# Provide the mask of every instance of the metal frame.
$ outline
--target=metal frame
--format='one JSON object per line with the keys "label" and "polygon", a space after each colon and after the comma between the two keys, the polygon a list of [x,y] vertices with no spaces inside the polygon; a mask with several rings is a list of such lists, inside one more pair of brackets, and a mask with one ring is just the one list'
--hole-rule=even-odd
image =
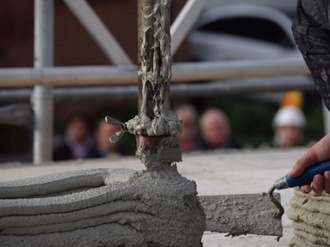
{"label": "metal frame", "polygon": [[[298,89],[305,91],[315,91],[316,89],[314,84],[311,78],[307,76],[290,76],[288,77],[269,77],[255,78],[235,79],[224,81],[218,81],[207,83],[193,83],[189,84],[185,83],[175,84],[171,84],[171,98],[204,96],[211,96],[241,94],[243,94],[280,91]],[[69,101],[90,100],[95,101],[117,102],[130,100],[136,102],[138,90],[136,85],[114,86],[81,87],[54,88],[53,91],[54,102]],[[9,103],[25,102],[29,101],[33,89],[6,89],[4,90],[0,90],[0,102]]]}
{"label": "metal frame", "polygon": [[[41,85],[37,83],[34,86],[34,90],[32,99],[32,103],[34,111],[34,128],[33,151],[33,159],[34,163],[41,163],[52,159],[53,127],[53,100],[52,87],[48,85]],[[34,70],[39,70],[44,68],[53,66],[53,39],[54,25],[53,20],[54,4],[54,0],[35,0],[34,3],[35,16],[34,23],[35,28],[34,31]]]}
{"label": "metal frame", "polygon": [[[120,66],[90,66],[68,67],[58,67],[38,69],[29,68],[7,69],[0,69],[0,87],[10,88],[31,87],[37,85],[50,85],[56,87],[85,86],[114,85],[113,84],[137,84],[137,67],[134,65],[122,65]],[[249,60],[222,62],[205,62],[183,63],[175,63],[172,67],[173,74],[172,79],[173,82],[184,82],[232,79],[238,78],[253,77],[285,76],[302,75],[308,75],[310,74],[302,58],[300,57],[293,57],[289,58],[274,59],[247,61]]]}
{"label": "metal frame", "polygon": [[[54,89],[54,94],[52,87],[63,87],[78,86],[93,87],[101,85],[124,84],[135,84],[137,80],[137,69],[125,52],[85,0],[63,0],[66,4],[90,34],[114,66],[59,67],[53,68],[53,10],[54,4],[53,0],[35,0],[35,61],[34,68],[0,69],[0,88],[6,88],[0,92],[10,92],[15,99],[15,92],[7,88],[19,88],[34,87],[32,100],[35,117],[34,140],[34,163],[39,163],[51,160],[52,147],[53,113],[53,93],[56,98],[67,97],[72,93],[72,89]],[[311,84],[305,80],[297,81],[287,88],[284,84],[276,84],[284,76],[309,75],[309,72],[301,57],[274,60],[217,62],[183,63],[173,64],[173,81],[177,82],[218,80],[244,78],[266,77],[275,76],[271,84],[263,84],[255,78],[257,84],[250,83],[244,84],[241,79],[237,85],[232,81],[227,83],[180,85],[172,85],[172,91],[175,96],[179,92],[194,94],[208,94],[214,92],[241,92],[249,88],[253,90],[268,90],[275,88],[279,89],[279,85],[283,90],[302,86],[310,89]],[[172,54],[174,54],[193,25],[206,4],[208,0],[189,0],[184,7],[171,27],[172,41]],[[85,88],[77,89],[83,95],[94,95],[101,92]],[[121,86],[118,90],[124,94],[133,91],[127,87]],[[16,89],[16,95],[26,95],[28,89]],[[110,89],[104,93],[111,94],[114,90]]]}

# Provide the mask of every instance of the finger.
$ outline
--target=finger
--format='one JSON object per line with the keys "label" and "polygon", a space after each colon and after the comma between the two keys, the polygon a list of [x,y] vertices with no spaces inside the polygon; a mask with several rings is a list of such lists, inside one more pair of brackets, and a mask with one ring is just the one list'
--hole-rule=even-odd
{"label": "finger", "polygon": [[321,194],[324,190],[324,177],[322,175],[318,174],[314,176],[312,186],[312,190],[317,194]]}
{"label": "finger", "polygon": [[312,189],[310,185],[303,185],[299,187],[301,192],[306,193],[306,194],[310,193]]}
{"label": "finger", "polygon": [[293,178],[298,176],[302,174],[306,168],[318,162],[320,162],[326,160],[330,158],[330,152],[327,151],[330,149],[330,133],[323,138],[319,141],[312,147],[300,158],[289,172],[288,175]]}
{"label": "finger", "polygon": [[330,194],[330,171],[326,171],[324,174],[324,188],[326,193]]}

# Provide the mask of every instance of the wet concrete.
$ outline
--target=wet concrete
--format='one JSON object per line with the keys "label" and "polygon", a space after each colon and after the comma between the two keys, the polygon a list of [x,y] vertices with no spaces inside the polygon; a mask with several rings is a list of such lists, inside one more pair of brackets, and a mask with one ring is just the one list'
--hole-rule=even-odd
{"label": "wet concrete", "polygon": [[[307,150],[305,149],[295,149],[290,151],[278,150],[254,150],[248,151],[197,153],[187,155],[183,154],[183,162],[178,164],[178,169],[181,174],[191,180],[196,181],[199,195],[206,195],[243,194],[267,192],[267,191],[275,180],[287,173],[296,160]],[[143,165],[134,157],[110,160],[105,159],[64,162],[44,164],[39,166],[27,165],[21,165],[13,163],[0,166],[0,181],[5,181],[67,171],[72,171],[95,168],[128,168],[138,170],[143,169]],[[278,243],[275,237],[249,235],[232,238],[218,233],[205,232],[202,240],[205,246],[217,247],[218,246],[234,246],[232,247],[245,246],[257,247],[266,246],[270,247],[277,246],[288,246],[293,234],[292,223],[285,214],[282,219],[283,221],[283,236]],[[289,201],[293,194],[293,189],[279,191],[281,195],[282,204],[287,212],[289,206]]]}

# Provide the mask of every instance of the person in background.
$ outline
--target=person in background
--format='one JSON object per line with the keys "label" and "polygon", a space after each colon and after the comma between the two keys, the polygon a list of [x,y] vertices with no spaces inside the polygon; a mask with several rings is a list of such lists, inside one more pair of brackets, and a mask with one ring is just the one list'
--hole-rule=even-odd
{"label": "person in background", "polygon": [[241,145],[232,140],[231,135],[231,130],[230,123],[226,114],[221,110],[217,108],[211,108],[204,112],[200,119],[200,126],[202,134],[203,142],[204,149],[208,150],[215,149],[235,149],[242,148]]}
{"label": "person in background", "polygon": [[279,109],[276,113],[274,117],[272,125],[274,132],[273,147],[280,147],[287,148],[294,147],[302,145],[305,122],[306,122],[303,112],[298,108],[294,106],[286,106]]}
{"label": "person in background", "polygon": [[88,158],[88,155],[91,149],[94,147],[95,143],[93,139],[90,134],[90,129],[89,124],[87,119],[84,115],[80,114],[73,114],[69,119],[66,124],[65,129],[65,136],[57,141],[54,146],[53,155],[53,160],[57,161],[62,160],[81,159]]}
{"label": "person in background", "polygon": [[198,137],[198,114],[195,108],[191,105],[182,105],[175,109],[175,112],[180,120],[182,121],[183,129],[181,134],[177,136],[177,140],[181,147],[182,152],[188,152],[200,150],[202,148],[201,144],[201,140]]}
{"label": "person in background", "polygon": [[115,158],[120,157],[127,154],[127,152],[123,147],[121,144],[121,139],[120,139],[115,143],[111,143],[109,140],[110,137],[120,130],[120,127],[116,125],[112,125],[107,123],[104,119],[100,119],[102,120],[99,120],[97,129],[95,134],[96,144],[92,150],[88,153],[88,158],[98,158],[102,157]]}

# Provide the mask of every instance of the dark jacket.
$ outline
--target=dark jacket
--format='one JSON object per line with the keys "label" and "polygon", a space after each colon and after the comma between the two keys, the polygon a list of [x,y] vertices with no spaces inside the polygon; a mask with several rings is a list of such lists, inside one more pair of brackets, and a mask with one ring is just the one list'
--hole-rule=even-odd
{"label": "dark jacket", "polygon": [[302,54],[305,61],[313,77],[315,85],[328,109],[330,110],[330,4],[329,0],[298,0],[296,16],[293,22],[292,27],[293,34],[298,48]]}

